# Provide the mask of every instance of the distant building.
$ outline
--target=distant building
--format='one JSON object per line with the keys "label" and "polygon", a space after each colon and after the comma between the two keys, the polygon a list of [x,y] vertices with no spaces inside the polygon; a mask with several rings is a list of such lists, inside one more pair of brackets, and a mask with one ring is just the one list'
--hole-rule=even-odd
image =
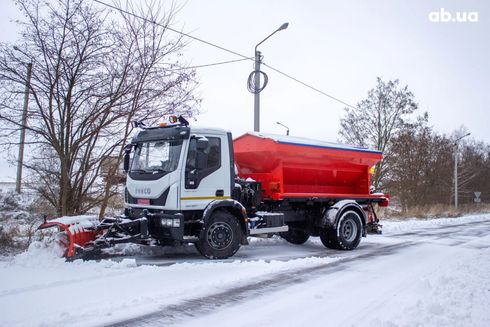
{"label": "distant building", "polygon": [[[0,193],[14,193],[16,188],[16,182],[12,181],[0,181]],[[36,191],[28,185],[24,184],[22,184],[21,191],[22,189],[22,193],[32,194],[36,193]]]}

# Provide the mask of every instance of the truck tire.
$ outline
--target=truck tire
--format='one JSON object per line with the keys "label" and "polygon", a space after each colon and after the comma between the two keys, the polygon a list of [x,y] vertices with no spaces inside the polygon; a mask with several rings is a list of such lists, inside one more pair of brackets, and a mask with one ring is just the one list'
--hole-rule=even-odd
{"label": "truck tire", "polygon": [[309,238],[309,234],[303,231],[304,230],[290,228],[287,232],[282,232],[278,234],[284,239],[290,243],[298,245],[304,244]]}
{"label": "truck tire", "polygon": [[229,212],[222,210],[216,210],[206,222],[196,245],[197,250],[205,257],[211,259],[225,259],[234,255],[240,247],[240,243],[242,231],[239,225],[238,219]]}
{"label": "truck tire", "polygon": [[324,229],[320,234],[320,238],[324,246],[328,248],[342,250],[353,250],[359,245],[362,235],[362,224],[360,216],[356,211],[349,210],[344,212],[340,218],[336,229]]}
{"label": "truck tire", "polygon": [[333,229],[328,228],[324,229],[320,232],[320,239],[323,245],[327,248],[332,249],[336,249],[336,250],[340,249],[333,241],[333,240],[336,236],[336,231]]}

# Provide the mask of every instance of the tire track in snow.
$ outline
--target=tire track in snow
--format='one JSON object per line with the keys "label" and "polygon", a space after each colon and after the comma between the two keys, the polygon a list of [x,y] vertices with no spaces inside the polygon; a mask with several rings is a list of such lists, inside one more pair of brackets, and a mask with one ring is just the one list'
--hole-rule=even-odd
{"label": "tire track in snow", "polygon": [[[202,297],[187,300],[180,303],[163,306],[157,311],[152,313],[121,321],[107,326],[117,327],[130,326],[151,326],[160,325],[165,326],[177,323],[186,318],[192,318],[212,312],[218,309],[241,301],[245,301],[249,298],[278,290],[288,286],[309,281],[317,277],[333,274],[351,267],[349,263],[355,261],[371,259],[374,257],[378,257],[390,255],[401,249],[417,244],[416,242],[406,242],[374,248],[352,256],[341,258],[336,261],[323,264],[312,267],[292,269],[281,273],[275,273],[273,277],[262,278],[258,281],[254,281],[237,286],[221,292]],[[323,257],[331,256],[333,251],[329,252],[318,256]]]}

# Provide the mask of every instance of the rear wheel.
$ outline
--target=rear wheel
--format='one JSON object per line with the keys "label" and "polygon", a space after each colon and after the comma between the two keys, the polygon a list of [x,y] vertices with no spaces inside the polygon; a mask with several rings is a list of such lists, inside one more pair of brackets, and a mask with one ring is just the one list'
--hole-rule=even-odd
{"label": "rear wheel", "polygon": [[321,231],[320,236],[321,241],[324,246],[331,249],[339,249],[339,248],[333,240],[336,236],[336,231],[332,229],[325,229]]}
{"label": "rear wheel", "polygon": [[324,246],[332,249],[349,250],[353,250],[359,245],[362,235],[362,224],[361,219],[358,213],[352,210],[348,210],[343,213],[337,224],[337,229],[326,229],[320,234],[320,238]]}
{"label": "rear wheel", "polygon": [[305,243],[309,238],[309,234],[304,231],[303,230],[290,228],[287,232],[281,232],[279,235],[283,238],[290,243],[300,245]]}
{"label": "rear wheel", "polygon": [[237,218],[228,212],[219,210],[213,213],[206,223],[200,235],[199,240],[196,244],[196,247],[202,255],[210,259],[224,259],[232,256],[237,252],[240,247],[240,241],[242,234]]}

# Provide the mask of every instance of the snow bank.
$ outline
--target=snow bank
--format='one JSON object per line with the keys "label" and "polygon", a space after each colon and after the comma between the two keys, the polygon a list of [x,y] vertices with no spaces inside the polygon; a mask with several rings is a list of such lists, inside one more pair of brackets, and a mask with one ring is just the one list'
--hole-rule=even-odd
{"label": "snow bank", "polygon": [[490,238],[486,237],[487,248],[476,251],[465,252],[464,256],[456,257],[425,275],[420,277],[411,288],[405,292],[404,297],[409,299],[395,311],[386,313],[384,318],[378,318],[371,321],[369,326],[393,327],[426,326],[434,327],[445,326],[490,326],[490,316],[487,311],[490,306],[490,248]]}
{"label": "snow bank", "polygon": [[490,220],[490,214],[478,214],[476,215],[469,215],[460,217],[450,218],[423,219],[412,218],[400,220],[381,220],[380,222],[383,226],[383,233],[391,234],[398,232],[406,232],[415,230],[419,229],[436,228],[440,226],[446,226],[462,224],[481,221]]}
{"label": "snow bank", "polygon": [[[490,259],[490,250],[486,249],[469,255],[463,259],[457,259],[447,267],[440,268],[421,280],[418,285],[420,291],[419,298],[416,304],[407,308],[407,312],[411,318],[407,325],[445,326],[457,324],[461,326],[490,326],[490,318],[487,311],[490,306],[490,267],[488,263]],[[490,244],[490,239],[487,238],[487,245]],[[479,263],[486,262],[486,264]]]}
{"label": "snow bank", "polygon": [[45,241],[36,241],[30,244],[28,250],[14,257],[10,264],[17,265],[25,267],[40,267],[55,266],[64,265],[65,261],[62,257],[64,253],[65,249],[57,242],[50,239],[46,239]]}

